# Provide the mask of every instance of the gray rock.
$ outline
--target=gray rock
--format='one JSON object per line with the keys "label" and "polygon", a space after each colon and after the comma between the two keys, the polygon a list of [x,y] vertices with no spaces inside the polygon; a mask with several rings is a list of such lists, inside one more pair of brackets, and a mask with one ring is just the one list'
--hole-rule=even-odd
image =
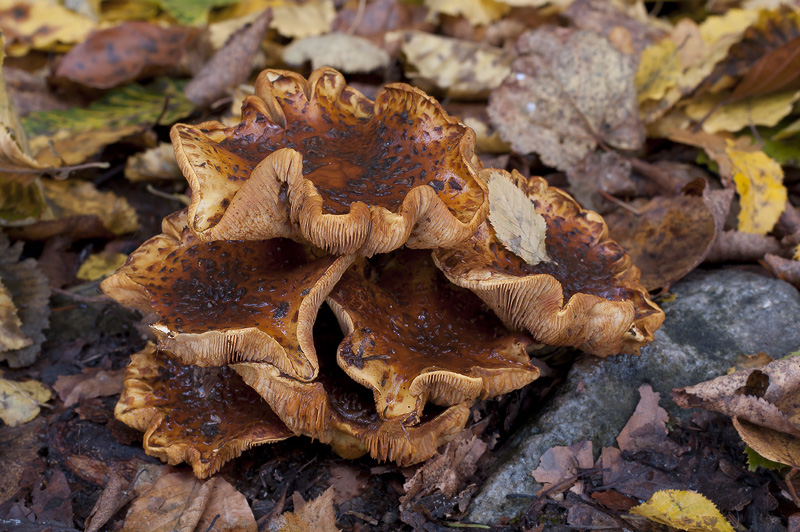
{"label": "gray rock", "polygon": [[591,439],[596,450],[613,444],[616,436],[632,414],[639,399],[637,390],[642,383],[649,383],[661,396],[661,404],[672,416],[685,417],[689,414],[670,401],[670,392],[673,388],[691,385],[721,375],[735,363],[738,355],[764,352],[774,357],[782,357],[800,347],[800,293],[789,284],[750,272],[735,270],[718,270],[711,272],[694,272],[674,287],[675,300],[661,305],[667,315],[663,327],[656,332],[654,342],[644,348],[640,356],[618,356],[603,360],[587,357],[575,364],[556,394],[529,425],[517,432],[506,445],[491,474],[472,503],[468,520],[488,524],[496,523],[501,517],[516,518],[526,509],[530,501],[505,498],[508,493],[533,494],[542,487],[532,479],[531,471],[538,466],[540,456],[551,447]]}

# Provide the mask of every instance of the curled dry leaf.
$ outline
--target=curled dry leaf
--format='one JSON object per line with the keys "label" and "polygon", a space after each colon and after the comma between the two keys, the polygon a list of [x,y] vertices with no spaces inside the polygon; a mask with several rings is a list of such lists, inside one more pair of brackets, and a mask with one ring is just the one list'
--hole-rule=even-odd
{"label": "curled dry leaf", "polygon": [[190,473],[171,473],[161,477],[147,490],[140,494],[132,503],[125,518],[124,529],[131,532],[204,532],[208,530],[223,530],[233,532],[256,532],[257,528],[254,516],[244,495],[237,491],[225,480],[218,476],[205,481],[198,480]]}
{"label": "curled dry leaf", "polygon": [[387,42],[399,41],[403,59],[406,66],[405,74],[420,86],[430,85],[445,91],[448,97],[471,99],[486,97],[491,91],[499,86],[510,72],[510,66],[514,56],[511,52],[488,45],[440,36],[418,31],[394,32],[387,35]]}
{"label": "curled dry leaf", "polygon": [[[531,474],[537,482],[543,484],[544,489],[548,489],[571,478],[578,482],[576,476],[582,469],[590,469],[594,463],[592,442],[587,440],[576,443],[570,446],[557,446],[547,450],[540,458],[539,465]],[[573,486],[566,483],[560,492],[565,491]],[[582,491],[579,487],[578,492]]]}
{"label": "curled dry leaf", "polygon": [[296,66],[300,66],[307,61],[310,61],[313,69],[329,66],[346,73],[363,73],[387,67],[390,62],[389,54],[369,41],[363,38],[342,33],[335,32],[320,36],[314,36],[296,40],[283,49],[283,58],[286,63]]}
{"label": "curled dry leaf", "polygon": [[51,399],[51,391],[38,381],[14,381],[0,378],[0,419],[7,425],[14,427],[28,422],[37,417],[41,410],[40,406]]}
{"label": "curled dry leaf", "polygon": [[294,511],[282,514],[278,520],[270,525],[270,529],[279,532],[338,532],[333,504],[335,492],[333,486],[312,501],[305,502],[298,492],[293,493],[292,498],[294,505]]}
{"label": "curled dry leaf", "polygon": [[271,18],[270,11],[266,10],[254,21],[233,35],[206,63],[185,87],[184,93],[189,100],[199,107],[207,106],[220,98],[226,96],[231,89],[246,81],[250,74],[253,57],[259,49]]}
{"label": "curled dry leaf", "polygon": [[107,89],[143,77],[148,77],[166,72],[168,67],[177,67],[186,61],[189,54],[200,54],[197,40],[200,32],[195,29],[177,26],[166,27],[153,23],[138,21],[127,21],[116,26],[98,31],[90,35],[66,54],[56,69],[55,74],[56,78],[63,78],[92,88]]}
{"label": "curled dry leaf", "polygon": [[692,386],[674,390],[672,395],[676,403],[683,408],[699,407],[733,416],[735,425],[745,443],[765,458],[800,468],[800,446],[796,443],[800,435],[799,410],[796,399],[800,386],[800,356],[791,356],[770,363],[760,368],[747,369]]}
{"label": "curled dry leaf", "polygon": [[774,276],[791,284],[796,287],[800,287],[800,261],[784,258],[780,256],[772,254],[765,254],[762,263]]}
{"label": "curled dry leaf", "polygon": [[143,152],[135,154],[128,158],[125,168],[125,177],[132,181],[143,181],[167,179],[183,179],[183,175],[175,159],[174,151],[171,144],[165,142],[159,144],[157,147],[148,149]]}
{"label": "curled dry leaf", "polygon": [[116,370],[108,371],[97,368],[84,368],[82,373],[73,375],[59,375],[53,387],[63,402],[65,407],[69,407],[84,399],[117,395],[123,391],[123,377],[125,370]]}
{"label": "curled dry leaf", "polygon": [[618,149],[635,150],[642,146],[644,134],[639,118],[634,82],[635,64],[631,58],[619,52],[604,38],[590,31],[546,27],[524,33],[515,45],[520,56],[512,63],[512,72],[491,95],[488,110],[493,123],[503,139],[509,141],[514,149],[521,153],[537,152],[546,164],[565,170],[579,162],[601,142]]}
{"label": "curled dry leaf", "polygon": [[783,245],[774,237],[732,230],[728,230],[720,233],[705,257],[706,262],[753,262],[761,260],[768,254],[780,254],[784,249]]}
{"label": "curled dry leaf", "polygon": [[685,190],[681,195],[674,197],[659,196],[637,209],[637,213],[621,209],[605,215],[611,237],[626,249],[635,265],[642,271],[641,282],[649,290],[666,289],[702,263],[722,229],[733,195],[733,190],[709,190],[705,180],[700,180],[700,191]]}
{"label": "curled dry leaf", "polygon": [[788,91],[751,98],[741,101],[729,102],[724,95],[711,93],[688,100],[681,108],[687,117],[697,122],[702,122],[702,129],[708,133],[727,132],[737,132],[749,126],[774,126],[791,113],[794,105],[800,97],[800,92],[794,91]]}
{"label": "curled dry leaf", "polygon": [[49,302],[50,290],[47,277],[43,274],[35,260],[30,258],[20,261],[18,259],[22,251],[21,242],[10,247],[6,236],[0,232],[0,285],[5,287],[17,312],[17,316],[21,323],[19,332],[31,341],[18,348],[10,348],[0,351],[0,361],[5,361],[12,367],[20,367],[32,364],[36,359],[45,338],[43,331],[48,325],[50,312]]}

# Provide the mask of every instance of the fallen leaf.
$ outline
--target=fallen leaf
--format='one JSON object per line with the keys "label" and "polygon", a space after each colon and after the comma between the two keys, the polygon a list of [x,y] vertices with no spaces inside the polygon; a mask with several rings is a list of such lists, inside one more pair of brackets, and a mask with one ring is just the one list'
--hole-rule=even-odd
{"label": "fallen leaf", "polygon": [[706,256],[706,262],[754,262],[763,259],[765,255],[781,253],[783,248],[780,242],[774,237],[732,230],[727,230],[720,233]]}
{"label": "fallen leaf", "polygon": [[66,526],[71,526],[73,521],[72,496],[72,491],[62,470],[56,466],[48,469],[33,490],[31,496],[32,502],[31,507],[36,516],[36,522],[57,523]]}
{"label": "fallen leaf", "polygon": [[762,264],[776,277],[793,285],[800,288],[800,262],[795,258],[794,260],[785,258],[774,254],[766,254],[763,258]]}
{"label": "fallen leaf", "polygon": [[214,477],[206,481],[200,481],[189,472],[167,474],[159,478],[149,490],[143,492],[132,502],[125,519],[124,530],[132,532],[203,532],[214,529],[235,532],[256,532],[256,524],[253,514],[244,496],[233,488],[227,481],[220,477]]}
{"label": "fallen leaf", "polygon": [[644,384],[639,387],[640,400],[632,416],[617,436],[617,442],[620,450],[633,452],[656,448],[663,442],[667,435],[666,424],[669,416],[665,410],[659,406],[660,393],[654,392],[649,384]]}
{"label": "fallen leaf", "polygon": [[328,33],[331,29],[333,21],[336,15],[336,11],[332,0],[299,0],[295,2],[281,2],[272,6],[272,19],[269,26],[275,29],[282,35],[287,37],[302,38]]}
{"label": "fallen leaf", "polygon": [[588,31],[546,27],[524,33],[517,42],[517,49],[521,56],[512,63],[512,72],[490,96],[488,111],[493,124],[503,139],[509,141],[514,149],[520,153],[537,152],[546,164],[564,170],[578,163],[601,142],[619,149],[632,150],[640,148],[645,137],[639,118],[634,83],[635,64],[632,59],[614,49],[606,39]]}
{"label": "fallen leaf", "polygon": [[[39,174],[35,171],[44,167],[33,158],[27,138],[5,84],[4,77],[0,74],[0,178],[0,185],[5,189],[13,186],[14,191],[4,190],[3,198],[22,195],[28,196],[19,186],[7,185],[7,181],[18,181],[24,186],[34,181]],[[14,218],[25,218],[30,216],[31,208],[18,208],[15,201],[8,204],[5,199],[0,206],[4,211],[19,212],[25,213]],[[6,42],[5,38],[0,31],[0,69],[5,59],[4,49]],[[3,216],[5,220],[12,216]],[[15,174],[15,170],[22,171]]]}
{"label": "fallen leaf", "polygon": [[488,45],[415,31],[389,33],[386,38],[388,42],[399,42],[407,76],[419,84],[427,84],[445,91],[448,97],[454,98],[471,99],[486,97],[494,89],[500,85],[509,73],[513,55],[508,51]]}
{"label": "fallen leaf", "polygon": [[632,164],[630,160],[613,151],[607,152],[601,152],[595,151],[588,154],[583,160],[567,169],[566,173],[570,186],[570,193],[583,208],[596,211],[602,214],[609,210],[608,202],[601,192],[613,195],[626,196],[638,195],[637,186],[632,176]]}
{"label": "fallen leaf", "polygon": [[18,426],[36,418],[41,410],[41,405],[45,403],[51,399],[51,391],[38,381],[31,380],[22,382],[8,380],[0,377],[0,418],[8,426]]}
{"label": "fallen leaf", "polygon": [[487,24],[502,17],[510,11],[509,2],[505,2],[494,0],[425,0],[424,4],[430,9],[431,14],[435,15],[439,13],[454,16],[463,16],[474,26]]}
{"label": "fallen leaf", "polygon": [[127,259],[127,255],[121,253],[109,252],[101,252],[89,255],[79,268],[76,277],[79,279],[87,281],[94,281],[99,280],[111,274],[123,265]]}
{"label": "fallen leaf", "polygon": [[702,129],[710,134],[722,131],[735,132],[749,126],[774,126],[792,112],[794,103],[800,99],[800,91],[796,92],[786,92],[759,97],[727,104],[724,95],[714,94],[707,94],[696,99],[690,100],[682,110],[690,118],[698,122],[702,121]]}
{"label": "fallen leaf", "polygon": [[648,501],[631,509],[630,513],[643,516],[655,522],[691,532],[734,532],[733,528],[711,501],[700,494],[692,491],[664,490],[655,493]]}
{"label": "fallen leaf", "polygon": [[77,43],[82,42],[96,25],[91,19],[72,12],[56,2],[47,1],[27,2],[19,0],[0,0],[0,27],[7,41],[6,50],[9,55],[15,57],[22,57],[31,50],[62,51]]}
{"label": "fallen leaf", "polygon": [[59,375],[53,385],[53,389],[57,392],[65,407],[69,407],[84,399],[117,395],[122,392],[125,369],[107,371],[99,368],[84,368],[82,374],[68,375]]}
{"label": "fallen leaf", "polygon": [[573,483],[569,485],[565,484],[562,489],[554,493],[559,493],[571,488],[574,483],[580,483],[576,476],[581,470],[593,468],[594,463],[592,442],[587,440],[579,442],[570,446],[557,446],[547,450],[541,457],[537,468],[532,471],[532,475],[537,482],[543,484],[543,489],[547,489],[573,478]]}
{"label": "fallen leaf", "polygon": [[535,207],[526,194],[505,177],[494,175],[488,182],[489,196],[489,220],[498,238],[503,245],[530,265],[551,261],[546,251],[545,240],[547,226],[544,217],[536,212]]}
{"label": "fallen leaf", "polygon": [[8,289],[4,286],[0,279],[0,352],[19,349],[30,345],[34,342],[21,331],[22,323],[18,316],[17,311]]}
{"label": "fallen leaf", "polygon": [[0,282],[8,292],[17,310],[17,315],[21,322],[20,332],[32,342],[28,345],[20,348],[0,351],[0,361],[5,361],[12,367],[20,367],[32,364],[36,360],[45,337],[42,331],[48,326],[50,290],[46,276],[42,273],[34,259],[30,258],[18,262],[22,249],[21,242],[11,247],[6,236],[0,232]]}
{"label": "fallen leaf", "polygon": [[748,446],[746,446],[745,451],[746,457],[747,455],[748,470],[755,471],[760,467],[770,470],[778,471],[785,468],[786,464],[770,460],[762,456]]}
{"label": "fallen leaf", "polygon": [[669,24],[655,17],[649,15],[645,9],[643,2],[619,2],[604,0],[576,0],[570,2],[563,15],[571,19],[576,27],[592,31],[605,37],[614,42],[613,35],[618,32],[627,35],[631,45],[630,53],[640,54],[642,50],[658,38],[662,37],[670,28]]}
{"label": "fallen leaf", "polygon": [[638,208],[636,213],[621,209],[605,215],[611,237],[626,249],[633,262],[642,272],[640,280],[647,290],[667,289],[702,263],[722,230],[733,195],[733,190],[710,190],[703,179],[700,193],[684,193],[675,197],[657,196],[643,206]]}
{"label": "fallen leaf", "polygon": [[85,522],[85,528],[86,532],[98,532],[102,527],[123,505],[128,503],[134,497],[133,490],[128,490],[130,484],[120,476],[114,472],[109,478],[95,504]]}
{"label": "fallen leaf", "polygon": [[234,87],[247,80],[250,74],[252,60],[263,39],[270,21],[270,11],[264,11],[255,21],[232,36],[225,45],[216,52],[185,87],[184,92],[189,101],[200,107],[207,106],[225,95]]}
{"label": "fallen leaf", "polygon": [[295,66],[300,66],[309,60],[314,70],[324,66],[329,66],[345,73],[365,73],[387,67],[390,62],[389,54],[366,39],[359,37],[342,33],[335,32],[319,36],[314,36],[295,40],[283,49],[283,58],[286,63]]}
{"label": "fallen leaf", "polygon": [[63,111],[33,112],[21,120],[30,141],[31,153],[36,155],[39,164],[55,167],[78,164],[104,147],[131,135],[138,134],[158,124],[168,125],[189,114],[195,106],[184,97],[179,83],[166,79],[162,79],[145,87],[134,83],[114,89],[85,108],[73,108]]}
{"label": "fallen leaf", "polygon": [[179,167],[175,158],[174,151],[171,143],[162,142],[157,147],[148,149],[143,152],[137,153],[128,158],[125,168],[125,177],[132,181],[147,181],[169,179],[184,179]]}
{"label": "fallen leaf", "polygon": [[[28,225],[42,219],[52,219],[52,215],[46,202],[42,188],[38,180],[28,184],[16,181],[3,181],[0,177],[0,226],[11,227]],[[36,174],[29,174],[25,177],[36,177]],[[2,133],[0,128],[0,138]]]}
{"label": "fallen leaf", "polygon": [[296,491],[292,496],[295,511],[282,514],[273,528],[277,532],[338,532],[339,530],[336,526],[336,520],[333,503],[335,493],[333,488],[329,488],[313,501],[305,502]]}
{"label": "fallen leaf", "polygon": [[642,51],[638,69],[634,78],[634,82],[637,89],[638,99],[640,103],[650,100],[661,100],[669,89],[677,85],[683,70],[678,46],[672,39],[666,38],[649,46]]}
{"label": "fallen leaf", "polygon": [[67,53],[59,64],[55,72],[56,78],[63,78],[90,87],[106,89],[141,78],[166,73],[168,67],[177,67],[187,60],[188,56],[199,53],[198,33],[195,29],[177,26],[166,27],[153,23],[138,21],[128,21],[116,26],[93,33]]}
{"label": "fallen leaf", "polygon": [[115,235],[121,235],[136,231],[139,227],[138,216],[135,209],[131,206],[125,198],[117,196],[112,192],[100,192],[91,182],[74,180],[66,181],[59,181],[43,179],[42,183],[45,195],[56,219],[79,215],[85,216],[90,215],[96,216],[109,231]]}
{"label": "fallen leaf", "polygon": [[13,497],[19,489],[21,479],[25,474],[25,470],[38,459],[38,452],[45,445],[41,436],[45,431],[46,422],[45,418],[39,418],[17,427],[7,426],[0,427],[0,475],[0,504],[4,503]]}
{"label": "fallen leaf", "polygon": [[765,235],[774,227],[785,208],[788,194],[783,184],[783,170],[779,164],[762,152],[758,151],[751,152],[738,150],[733,142],[728,139],[726,152],[731,161],[733,177],[740,200],[741,208],[738,227],[740,231]]}
{"label": "fallen leaf", "polygon": [[334,503],[339,504],[357,497],[364,493],[368,486],[368,477],[361,469],[354,465],[349,464],[345,465],[335,465],[330,468],[330,477],[329,482],[335,491]]}
{"label": "fallen leaf", "polygon": [[223,6],[237,2],[239,0],[157,0],[160,6],[180,23],[187,25],[199,25],[207,22],[209,12],[212,8]]}

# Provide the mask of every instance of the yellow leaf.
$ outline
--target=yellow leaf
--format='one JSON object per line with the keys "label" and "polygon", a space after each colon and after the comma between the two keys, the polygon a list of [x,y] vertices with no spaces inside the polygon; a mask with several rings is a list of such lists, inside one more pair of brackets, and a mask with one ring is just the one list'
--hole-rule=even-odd
{"label": "yellow leaf", "polygon": [[35,381],[18,382],[0,378],[0,419],[9,426],[17,426],[32,420],[40,413],[40,405],[50,400],[52,392],[39,382]]}
{"label": "yellow leaf", "polygon": [[795,248],[793,255],[793,259],[797,261],[800,261],[800,244],[798,244]]}
{"label": "yellow leaf", "polygon": [[45,196],[55,212],[56,219],[76,215],[96,215],[108,230],[117,235],[133,232],[139,228],[137,213],[130,205],[125,198],[119,197],[110,192],[99,192],[92,183],[84,181],[59,181],[42,179]]}
{"label": "yellow leaf", "polygon": [[664,39],[659,42],[648,46],[642,52],[638,70],[634,79],[640,103],[647,100],[658,100],[664,97],[668,89],[677,85],[682,71],[681,55],[676,44],[670,39]]}
{"label": "yellow leaf", "polygon": [[707,94],[688,103],[684,110],[685,114],[694,121],[699,121],[706,117],[702,126],[703,130],[709,133],[715,133],[720,131],[735,132],[751,125],[774,126],[782,119],[791,113],[795,102],[800,98],[800,91],[796,92],[784,92],[756,98],[751,98],[731,104],[719,105],[723,95],[717,94]]}
{"label": "yellow leaf", "polygon": [[739,217],[738,229],[743,232],[765,234],[771,231],[784,209],[787,199],[787,192],[782,183],[783,177],[783,171],[779,164],[761,151],[747,151],[737,150],[734,142],[727,138],[726,153],[731,162],[733,177],[740,200],[741,210]]}
{"label": "yellow leaf", "polygon": [[406,65],[406,75],[417,82],[427,82],[447,91],[447,97],[471,99],[485,97],[502,83],[511,71],[510,66],[515,54],[496,47],[463,40],[433,35],[427,32],[413,31],[404,31],[387,34],[387,42],[400,41],[402,54]]}
{"label": "yellow leaf", "polygon": [[546,223],[542,215],[536,213],[534,205],[524,192],[515,185],[507,178],[500,175],[493,175],[488,183],[489,195],[489,220],[498,238],[505,247],[531,265],[535,265],[541,262],[550,262],[545,246]]}
{"label": "yellow leaf", "polygon": [[485,25],[500,18],[510,10],[510,6],[502,2],[494,0],[425,0],[425,5],[430,9],[432,14],[436,14],[440,13],[453,16],[463,15],[472,25]]}
{"label": "yellow leaf", "polygon": [[90,18],[79,15],[61,6],[58,2],[51,0],[40,0],[32,2],[26,2],[19,0],[0,0],[0,25],[6,36],[7,41],[6,51],[10,56],[19,57],[28,53],[31,49],[44,50],[66,51],[70,46],[83,41],[96,25]]}
{"label": "yellow leaf", "polygon": [[670,490],[657,491],[647,502],[630,509],[630,513],[646,517],[655,522],[690,532],[734,532],[733,528],[712,502],[702,495],[692,491]]}
{"label": "yellow leaf", "polygon": [[124,264],[127,259],[127,255],[121,253],[101,252],[99,253],[91,254],[80,266],[76,275],[78,279],[89,281],[94,281],[106,277],[115,271]]}
{"label": "yellow leaf", "polygon": [[272,19],[269,26],[276,29],[282,35],[288,37],[301,38],[324,34],[330,31],[336,15],[335,8],[332,0],[311,0],[304,2],[288,2],[272,7]]}
{"label": "yellow leaf", "polygon": [[293,493],[294,512],[286,512],[281,515],[277,523],[277,532],[338,532],[333,505],[334,489],[331,487],[318,497],[312,501],[305,502],[297,492]]}
{"label": "yellow leaf", "polygon": [[25,335],[22,330],[22,323],[19,317],[10,293],[6,287],[0,281],[0,352],[19,349],[32,344],[32,340]]}

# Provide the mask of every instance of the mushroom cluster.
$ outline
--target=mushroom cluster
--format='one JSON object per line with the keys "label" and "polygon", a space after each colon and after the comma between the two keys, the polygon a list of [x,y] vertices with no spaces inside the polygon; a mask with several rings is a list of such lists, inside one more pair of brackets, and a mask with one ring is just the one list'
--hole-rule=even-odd
{"label": "mushroom cluster", "polygon": [[[255,94],[243,100],[241,123],[231,128],[217,122],[172,127],[175,155],[192,189],[191,206],[164,219],[162,233],[143,244],[101,287],[108,295],[148,316],[157,341],[133,356],[115,415],[126,424],[145,432],[144,450],[171,463],[188,462],[198,477],[206,477],[251,446],[302,434],[326,442],[345,458],[363,455],[407,465],[427,459],[466,425],[472,403],[523,387],[540,376],[528,353],[537,344],[574,346],[593,354],[634,353],[652,338],[664,315],[650,300],[624,250],[608,238],[602,217],[579,207],[570,196],[548,186],[544,180],[477,168],[473,132],[420,90],[401,83],[386,86],[373,102],[346,84],[341,73],[324,67],[305,79],[292,71],[266,70],[257,78]],[[532,266],[504,247],[488,221],[488,179],[509,179],[524,193],[547,223],[546,248],[553,261]],[[318,311],[325,301],[339,322],[344,339],[314,333]]]}

